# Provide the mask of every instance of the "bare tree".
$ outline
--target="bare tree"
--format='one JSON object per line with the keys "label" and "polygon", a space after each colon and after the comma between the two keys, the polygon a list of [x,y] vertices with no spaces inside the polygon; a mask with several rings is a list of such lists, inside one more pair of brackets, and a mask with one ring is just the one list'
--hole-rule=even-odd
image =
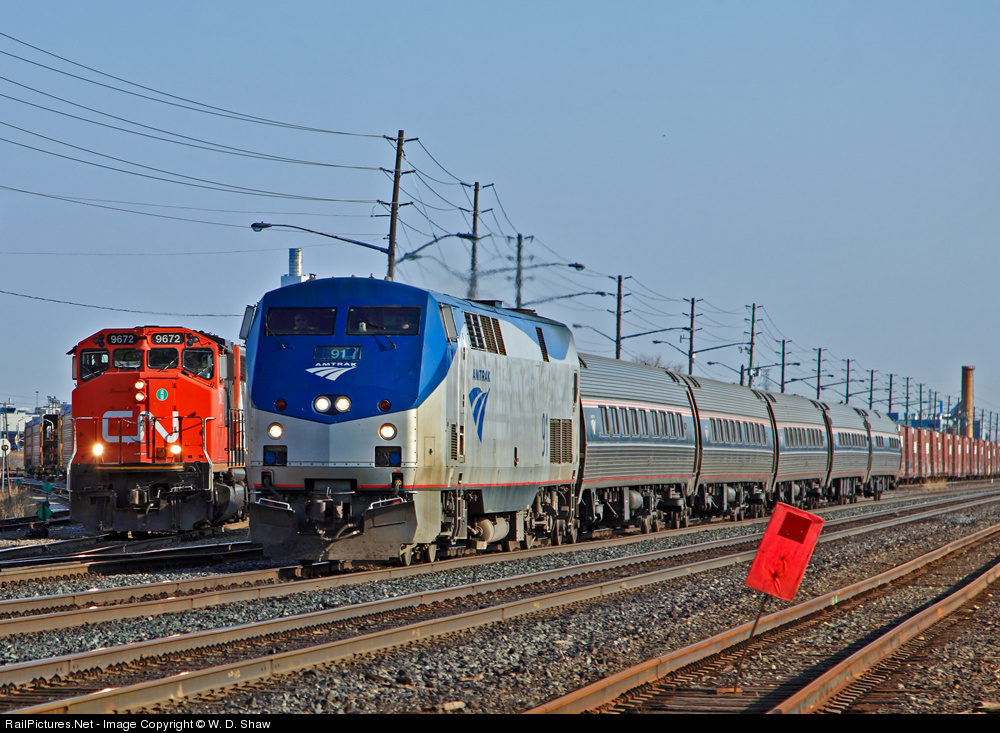
{"label": "bare tree", "polygon": [[668,371],[682,373],[684,368],[682,364],[678,362],[670,362],[666,360],[659,354],[654,355],[642,354],[637,354],[634,359],[635,363],[651,366],[664,369]]}

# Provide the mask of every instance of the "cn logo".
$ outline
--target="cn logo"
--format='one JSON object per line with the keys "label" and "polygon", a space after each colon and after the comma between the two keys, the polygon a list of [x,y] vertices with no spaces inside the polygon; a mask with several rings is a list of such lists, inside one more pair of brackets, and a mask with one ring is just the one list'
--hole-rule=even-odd
{"label": "cn logo", "polygon": [[[165,426],[166,419],[156,418],[148,411],[139,412],[138,419],[133,421],[132,411],[106,411],[102,417],[102,435],[105,443],[131,443],[142,442],[145,436],[145,422],[152,422],[157,433],[168,443],[173,443],[178,440],[180,427],[179,414],[176,410],[172,414],[172,432],[168,432]],[[112,430],[112,424],[118,429]],[[133,430],[135,434],[126,433]]]}
{"label": "cn logo", "polygon": [[477,434],[481,442],[484,423],[484,418],[487,400],[489,395],[489,391],[483,392],[480,388],[476,387],[471,390],[469,397],[473,412],[473,420],[477,427]]}

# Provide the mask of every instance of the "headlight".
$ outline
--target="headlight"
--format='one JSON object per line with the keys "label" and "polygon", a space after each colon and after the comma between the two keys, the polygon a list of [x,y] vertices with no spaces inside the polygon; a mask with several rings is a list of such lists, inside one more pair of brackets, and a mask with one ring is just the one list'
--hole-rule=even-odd
{"label": "headlight", "polygon": [[140,402],[145,401],[146,397],[145,393],[141,392],[137,392],[135,395],[135,401]]}
{"label": "headlight", "polygon": [[137,380],[134,385],[134,389],[138,391],[144,390],[145,386],[145,382],[142,380]]}
{"label": "headlight", "polygon": [[169,450],[174,455],[179,455],[182,451],[182,446],[179,444],[173,443],[175,444],[171,444]]}
{"label": "headlight", "polygon": [[316,412],[325,413],[329,411],[332,405],[331,400],[325,396],[319,396],[313,400],[313,407]]}
{"label": "headlight", "polygon": [[397,436],[397,428],[392,424],[386,423],[381,426],[378,431],[381,438],[385,440],[391,440]]}
{"label": "headlight", "polygon": [[95,443],[92,448],[92,451],[95,456],[102,456],[104,449],[103,445],[99,443]]}
{"label": "headlight", "polygon": [[351,400],[345,396],[341,396],[334,399],[334,406],[337,411],[341,413],[346,412],[351,409]]}
{"label": "headlight", "polygon": [[272,423],[267,429],[267,433],[271,438],[276,440],[280,438],[283,434],[284,430],[282,425],[278,423]]}

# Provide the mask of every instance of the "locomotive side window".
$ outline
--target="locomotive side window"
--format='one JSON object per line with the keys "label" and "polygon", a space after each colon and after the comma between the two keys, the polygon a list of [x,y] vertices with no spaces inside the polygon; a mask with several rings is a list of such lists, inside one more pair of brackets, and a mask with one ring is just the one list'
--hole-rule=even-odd
{"label": "locomotive side window", "polygon": [[151,348],[147,355],[147,364],[149,369],[162,371],[167,369],[176,368],[179,364],[179,355],[177,349],[169,348]]}
{"label": "locomotive side window", "polygon": [[418,335],[421,313],[420,307],[412,306],[363,306],[349,308],[347,322],[347,335]]}
{"label": "locomotive side window", "polygon": [[110,364],[109,353],[105,350],[97,351],[82,351],[80,358],[80,378],[84,381],[102,374],[107,370]]}
{"label": "locomotive side window", "polygon": [[336,308],[306,308],[270,307],[267,312],[265,328],[265,334],[270,335],[333,335],[336,319]]}
{"label": "locomotive side window", "polygon": [[116,369],[133,370],[139,370],[142,366],[142,351],[138,349],[133,349],[123,348],[121,349],[115,349],[113,353],[113,365]]}
{"label": "locomotive side window", "polygon": [[212,349],[185,349],[183,353],[183,369],[205,380],[211,380],[214,375],[214,355]]}

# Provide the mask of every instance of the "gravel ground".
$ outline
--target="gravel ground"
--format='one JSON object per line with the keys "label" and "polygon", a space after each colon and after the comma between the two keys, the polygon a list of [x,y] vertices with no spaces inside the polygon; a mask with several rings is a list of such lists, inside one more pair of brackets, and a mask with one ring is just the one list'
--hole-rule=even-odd
{"label": "gravel ground", "polygon": [[[517,713],[612,673],[754,618],[760,597],[743,586],[747,567],[738,566],[623,594],[610,599],[585,603],[558,614],[540,614],[506,624],[434,640],[336,665],[285,676],[272,686],[258,685],[236,691],[220,702],[186,701],[159,708],[155,712],[235,714],[239,713],[396,712],[435,711]],[[909,525],[873,536],[818,547],[798,596],[799,600],[838,588],[903,562],[981,527],[1000,521],[1000,508],[985,508],[957,514],[927,524]],[[1000,639],[985,639],[975,650],[976,655],[1000,655]],[[963,709],[971,709],[980,698],[975,691]],[[769,610],[781,607],[775,600]]]}
{"label": "gravel ground", "polygon": [[[753,618],[760,598],[742,586],[747,567],[737,566],[624,594],[605,601],[582,604],[567,612],[536,615],[507,624],[427,642],[338,665],[290,675],[279,682],[277,690],[238,690],[220,703],[181,702],[156,712],[194,713],[369,712],[451,711],[517,713],[613,672]],[[726,536],[751,534],[760,530],[759,523],[741,526],[721,525],[707,533],[659,538],[622,548],[594,550],[502,562],[469,570],[447,571],[405,580],[385,581],[220,608],[63,630],[54,639],[41,635],[8,638],[0,652],[0,664],[71,653],[194,630],[245,623],[485,579],[513,575]],[[977,528],[1000,521],[1000,509],[987,508],[956,514],[929,524],[911,525],[870,537],[818,547],[798,596],[800,600],[844,585],[918,555]],[[75,592],[92,587],[110,587],[208,575],[217,569],[122,575],[0,589],[0,598]],[[869,513],[880,507],[869,503],[836,510],[836,515]],[[239,541],[239,533],[227,533],[219,542]]]}

